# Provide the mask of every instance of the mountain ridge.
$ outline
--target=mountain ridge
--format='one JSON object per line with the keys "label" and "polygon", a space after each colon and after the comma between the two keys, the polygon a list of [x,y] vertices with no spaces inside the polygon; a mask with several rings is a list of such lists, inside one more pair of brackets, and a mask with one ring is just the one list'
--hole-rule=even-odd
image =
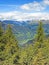
{"label": "mountain ridge", "polygon": [[[4,27],[8,25],[8,24],[12,25],[12,29],[14,34],[15,34],[16,37],[19,42],[19,44],[23,44],[28,43],[29,40],[33,40],[34,37],[36,33],[36,31],[38,27],[38,23],[32,23],[31,25],[29,21],[29,24],[27,20],[27,22],[25,21],[22,22],[10,20],[4,20],[4,21],[0,21],[1,22],[2,22],[3,26]],[[47,36],[48,34],[49,36],[49,24],[48,23],[44,23],[46,24],[43,24],[44,30]]]}

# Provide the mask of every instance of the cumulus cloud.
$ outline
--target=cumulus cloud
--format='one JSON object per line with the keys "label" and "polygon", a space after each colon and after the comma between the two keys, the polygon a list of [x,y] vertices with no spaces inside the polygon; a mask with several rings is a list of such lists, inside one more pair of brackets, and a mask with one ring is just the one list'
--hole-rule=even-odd
{"label": "cumulus cloud", "polygon": [[19,7],[22,9],[27,10],[38,11],[42,11],[46,9],[46,8],[49,4],[49,0],[44,0],[40,2],[35,1],[31,3],[30,3],[25,4]]}
{"label": "cumulus cloud", "polygon": [[43,0],[43,2],[45,5],[49,5],[49,0]]}
{"label": "cumulus cloud", "polygon": [[[4,13],[0,13],[0,20],[17,20],[17,21],[26,21],[26,20],[41,20],[41,19],[49,20],[49,13],[46,12],[44,12],[45,13],[41,12],[42,11],[45,10],[47,8],[47,6],[49,6],[49,0],[42,0],[43,1],[37,2],[37,1],[35,1],[31,3],[28,3],[20,6],[18,7],[20,8],[20,11],[11,11],[11,12],[4,12]],[[30,11],[31,10],[31,11],[36,11],[35,13],[32,12],[32,13],[31,12],[29,13],[24,10]],[[24,11],[23,13],[21,9],[23,9]],[[13,6],[13,5],[8,5],[8,6]],[[14,6],[15,7],[15,5]],[[38,12],[37,12],[38,11]]]}
{"label": "cumulus cloud", "polygon": [[33,3],[30,3],[22,5],[20,8],[25,10],[29,10],[40,11],[45,9],[45,7],[39,3],[34,1]]}
{"label": "cumulus cloud", "polygon": [[40,13],[42,12],[34,13],[24,13],[16,11],[11,12],[1,13],[0,14],[0,20],[13,20],[20,21],[33,20],[40,20],[44,19],[45,20],[49,20],[49,13]]}

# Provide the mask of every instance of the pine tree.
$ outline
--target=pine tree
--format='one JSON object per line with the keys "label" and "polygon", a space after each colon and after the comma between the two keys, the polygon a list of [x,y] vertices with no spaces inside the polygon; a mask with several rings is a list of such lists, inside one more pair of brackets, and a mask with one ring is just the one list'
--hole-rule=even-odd
{"label": "pine tree", "polygon": [[2,52],[3,53],[5,45],[3,41],[3,39],[4,31],[2,27],[2,23],[0,21],[0,61],[3,61],[4,60],[2,54],[3,56]]}
{"label": "pine tree", "polygon": [[38,48],[39,48],[43,47],[44,43],[43,45],[45,39],[45,35],[43,27],[43,23],[41,22],[39,22],[38,29],[37,28],[37,32],[36,36],[37,34],[36,38],[36,42],[38,42],[39,43]]}
{"label": "pine tree", "polygon": [[0,52],[3,51],[3,32],[2,23],[0,23]]}
{"label": "pine tree", "polygon": [[[34,43],[33,48],[33,60],[32,64],[35,65],[49,65],[49,51],[48,53],[49,49],[49,43],[47,41],[44,37],[45,37],[43,28],[42,23],[43,22],[40,22],[38,28],[37,37],[37,41]],[[44,41],[44,39],[45,39],[45,40]]]}
{"label": "pine tree", "polygon": [[0,42],[2,42],[3,32],[2,23],[0,23]]}
{"label": "pine tree", "polygon": [[44,31],[42,22],[39,22],[39,24],[37,32],[37,38],[36,38],[38,42],[43,42],[44,38]]}
{"label": "pine tree", "polygon": [[[8,27],[6,31],[4,36],[6,43],[4,53],[5,60],[9,60],[10,59],[11,61],[12,62],[13,61],[14,63],[15,58],[18,54],[19,49],[18,44],[18,42],[13,34],[12,29],[12,28],[9,24]],[[10,61],[8,62],[9,64]],[[17,59],[17,58],[16,57],[16,59]]]}

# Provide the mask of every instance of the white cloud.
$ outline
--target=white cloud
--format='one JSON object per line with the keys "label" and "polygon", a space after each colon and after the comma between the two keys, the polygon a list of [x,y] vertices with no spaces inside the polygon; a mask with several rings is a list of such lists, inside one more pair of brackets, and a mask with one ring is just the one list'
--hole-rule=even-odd
{"label": "white cloud", "polygon": [[34,2],[22,5],[23,6],[20,6],[21,9],[28,10],[39,11],[44,10],[46,8],[42,5],[41,4],[41,3],[34,1]]}
{"label": "white cloud", "polygon": [[43,0],[43,2],[45,5],[49,5],[49,0]]}
{"label": "white cloud", "polygon": [[30,10],[29,11],[31,10],[34,11],[42,11],[46,9],[47,7],[48,5],[49,7],[49,0],[42,0],[41,2],[33,1],[35,2],[25,4],[19,7],[22,9],[26,10]]}
{"label": "white cloud", "polygon": [[49,13],[40,13],[42,12],[34,13],[24,13],[16,11],[14,11],[12,12],[0,13],[0,20],[15,20],[20,21],[33,20],[41,20],[42,19],[49,20]]}
{"label": "white cloud", "polygon": [[[29,20],[36,19],[34,20],[38,19],[41,20],[39,19],[43,19],[47,20],[45,19],[49,20],[49,13],[44,12],[44,13],[40,11],[46,10],[44,9],[48,8],[46,7],[49,6],[49,0],[43,0],[39,2],[35,1],[34,2],[25,4],[17,7],[17,9],[21,10],[21,11],[14,11],[8,12],[0,13],[0,19],[3,20],[13,20],[22,21],[26,20],[24,21]],[[14,6],[16,9],[16,5],[7,5],[8,6],[12,6],[13,7]],[[28,13],[24,10],[26,10],[30,12],[30,13]],[[1,6],[7,6],[5,5],[0,5]],[[23,9],[25,12],[22,12],[22,10]],[[32,11],[36,13],[31,13],[31,12]],[[37,11],[38,11],[38,12],[37,13]]]}

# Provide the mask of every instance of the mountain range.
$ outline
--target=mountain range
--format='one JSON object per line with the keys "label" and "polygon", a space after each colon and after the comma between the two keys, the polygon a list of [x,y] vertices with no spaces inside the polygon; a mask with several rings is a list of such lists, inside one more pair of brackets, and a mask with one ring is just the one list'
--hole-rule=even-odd
{"label": "mountain range", "polygon": [[[21,45],[24,44],[28,43],[32,43],[32,41],[34,38],[35,37],[38,26],[38,21],[34,20],[30,21],[21,21],[23,22],[19,21],[8,20],[5,20],[1,21],[0,22],[2,22],[2,24],[3,28],[7,28],[6,27],[9,23],[12,27],[13,32],[17,39],[19,44]],[[43,27],[46,35],[48,36],[49,34],[49,20],[42,20],[43,24]]]}

